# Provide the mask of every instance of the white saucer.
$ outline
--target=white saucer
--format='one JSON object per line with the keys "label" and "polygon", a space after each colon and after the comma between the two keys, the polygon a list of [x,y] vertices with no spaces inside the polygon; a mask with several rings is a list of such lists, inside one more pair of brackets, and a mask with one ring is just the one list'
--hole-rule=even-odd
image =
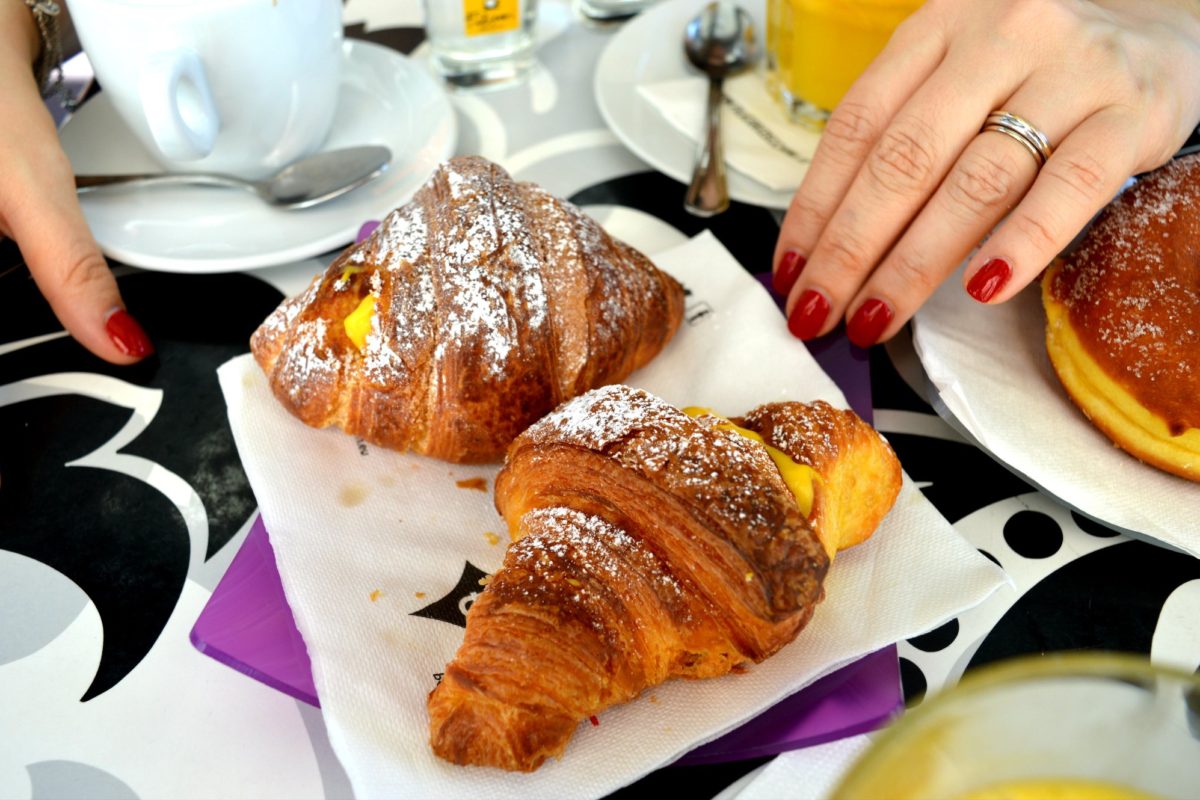
{"label": "white saucer", "polygon": [[[686,24],[709,0],[666,0],[632,19],[613,37],[600,56],[594,77],[594,93],[600,111],[610,129],[632,152],[663,173],[685,184],[690,182],[697,145],[676,129],[638,94],[638,85],[683,78],[696,74],[683,55],[682,37]],[[731,198],[741,202],[778,209],[786,209],[795,191],[774,191],[735,170],[728,170],[728,185]],[[757,22],[760,41],[765,34],[765,0],[746,0],[742,4]]]}
{"label": "white saucer", "polygon": [[1135,537],[1158,542],[1200,557],[1200,528],[1196,523],[1196,510],[1200,508],[1200,485],[1144,464],[1114,446],[1076,407],[1060,384],[1046,353],[1044,338],[1045,318],[1037,281],[1006,303],[981,308],[962,288],[961,271],[946,280],[918,312],[913,321],[913,346],[931,382],[932,404],[939,414],[996,460],[1050,496],[1093,519]]}
{"label": "white saucer", "polygon": [[[272,208],[248,192],[207,187],[122,188],[80,195],[83,212],[104,254],[129,265],[166,271],[196,273],[232,271],[287,263],[324,253],[352,242],[363,221],[380,218],[407,200],[456,146],[457,119],[445,92],[428,71],[390,48],[348,39],[344,44],[342,83],[335,123],[324,148],[378,143],[390,147],[394,161],[385,173],[366,186],[315,208],[291,211]],[[162,170],[118,116],[103,91],[73,115],[61,131],[61,142],[77,174],[149,172]]]}

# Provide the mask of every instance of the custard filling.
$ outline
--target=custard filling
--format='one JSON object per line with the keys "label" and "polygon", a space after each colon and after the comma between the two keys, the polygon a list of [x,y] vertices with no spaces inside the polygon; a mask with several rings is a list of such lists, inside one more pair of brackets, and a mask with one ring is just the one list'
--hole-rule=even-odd
{"label": "custard filling", "polygon": [[[806,519],[811,516],[814,496],[814,484],[820,480],[820,474],[810,467],[797,462],[785,453],[767,443],[760,434],[736,425],[707,408],[697,407],[688,407],[681,410],[690,416],[695,417],[708,415],[723,421],[716,426],[721,429],[731,431],[762,445],[775,464],[783,481],[793,496],[802,514]],[[836,543],[827,541],[820,530],[816,532],[831,559],[837,550]]]}
{"label": "custard filling", "polygon": [[1043,302],[1047,319],[1047,346],[1050,357],[1063,383],[1072,389],[1085,414],[1101,426],[1124,432],[1128,440],[1123,446],[1138,457],[1172,464],[1192,475],[1200,473],[1200,429],[1189,429],[1177,436],[1171,433],[1166,422],[1143,407],[1131,393],[1109,376],[1089,354],[1070,325],[1068,308],[1052,294],[1050,287],[1056,267],[1051,267],[1043,281]]}
{"label": "custard filling", "polygon": [[364,349],[367,335],[370,331],[372,318],[374,314],[376,303],[375,295],[367,295],[354,310],[344,319],[343,324],[346,334],[360,351]]}

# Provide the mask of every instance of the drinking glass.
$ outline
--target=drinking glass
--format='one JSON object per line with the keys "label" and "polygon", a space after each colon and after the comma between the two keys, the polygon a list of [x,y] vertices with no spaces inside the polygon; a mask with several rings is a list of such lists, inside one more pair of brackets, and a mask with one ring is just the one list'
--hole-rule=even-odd
{"label": "drinking glass", "polygon": [[921,4],[921,0],[767,0],[766,69],[769,89],[778,97],[795,120],[817,130],[822,129],[829,114],[857,78],[880,52],[897,26]]}
{"label": "drinking glass", "polygon": [[1059,798],[1078,800],[1132,800],[1146,798],[1195,798],[1200,790],[1200,676],[1153,665],[1145,657],[1109,653],[1075,653],[1014,659],[968,673],[959,685],[931,698],[882,732],[833,793],[834,800],[955,798],[959,800]]}
{"label": "drinking glass", "polygon": [[473,86],[513,81],[525,75],[534,63],[535,28],[537,16],[537,0],[425,0],[426,32],[434,63],[447,82],[459,86]]}

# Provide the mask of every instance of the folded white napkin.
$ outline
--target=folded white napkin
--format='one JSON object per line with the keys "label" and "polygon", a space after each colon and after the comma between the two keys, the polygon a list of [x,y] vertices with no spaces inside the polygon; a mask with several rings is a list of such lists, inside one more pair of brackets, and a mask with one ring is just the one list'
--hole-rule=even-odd
{"label": "folded white napkin", "polygon": [[[793,191],[799,186],[819,142],[820,135],[791,121],[781,106],[768,92],[763,76],[756,71],[725,80],[724,87],[726,103],[723,109],[722,128],[726,161],[729,166],[775,191]],[[645,102],[657,109],[674,128],[698,143],[703,135],[708,86],[707,79],[702,77],[688,77],[637,86],[637,90]]]}
{"label": "folded white napkin", "polygon": [[[871,541],[838,556],[826,584],[826,598],[796,642],[747,673],[708,681],[668,683],[599,716],[597,727],[583,721],[564,757],[529,775],[454,766],[433,757],[427,742],[426,695],[462,640],[462,627],[413,613],[442,600],[441,609],[462,610],[476,585],[454,591],[467,562],[486,573],[500,567],[507,538],[489,495],[497,467],[463,467],[366,446],[336,430],[310,430],[280,408],[249,355],[223,364],[218,373],[238,448],[272,539],[286,595],[307,644],[330,738],[359,798],[412,796],[426,798],[555,798],[602,796],[724,733],[826,673],[894,641],[926,631],[985,599],[1004,579],[1000,570],[962,539],[907,480],[896,506]],[[798,341],[790,337],[769,295],[710,234],[704,234],[654,259],[690,290],[686,321],[668,348],[630,381],[676,404],[700,404],[730,415],[769,400],[823,398],[845,407],[841,394]],[[488,493],[456,485],[473,477],[486,479]]]}
{"label": "folded white napkin", "polygon": [[942,402],[966,431],[994,456],[1052,496],[1094,518],[1134,534],[1161,541],[1200,558],[1199,485],[1143,464],[1118,448],[1083,416],[1062,387],[1044,350],[1045,322],[1038,283],[1004,304],[982,307],[963,291],[961,271],[946,281],[915,317],[913,344]]}
{"label": "folded white napkin", "polygon": [[749,782],[726,800],[823,800],[831,794],[849,767],[864,753],[871,741],[869,735],[863,734],[816,746],[783,753],[769,763]]}

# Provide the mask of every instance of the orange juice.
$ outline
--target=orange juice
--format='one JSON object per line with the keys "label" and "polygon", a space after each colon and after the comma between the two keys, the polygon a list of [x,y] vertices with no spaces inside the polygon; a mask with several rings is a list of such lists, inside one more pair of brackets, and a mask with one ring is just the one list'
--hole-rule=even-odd
{"label": "orange juice", "polygon": [[967,792],[960,800],[1158,800],[1158,796],[1130,787],[1106,781],[1096,781],[1073,778],[1047,778],[1010,781],[1003,782]]}
{"label": "orange juice", "polygon": [[[821,118],[837,105],[850,86],[883,48],[895,28],[921,4],[921,0],[768,0],[766,41],[768,78],[771,87],[797,115]],[[808,115],[801,111],[802,106],[809,109]]]}

